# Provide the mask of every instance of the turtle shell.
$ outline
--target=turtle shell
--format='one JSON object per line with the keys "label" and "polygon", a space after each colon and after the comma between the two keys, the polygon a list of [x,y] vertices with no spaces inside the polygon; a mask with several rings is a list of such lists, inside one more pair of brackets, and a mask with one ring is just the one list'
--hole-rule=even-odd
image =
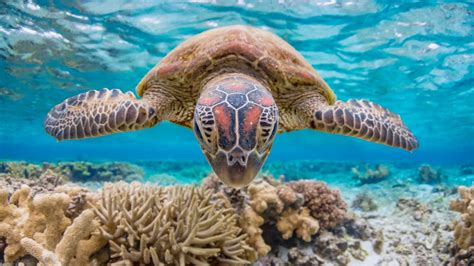
{"label": "turtle shell", "polygon": [[184,103],[188,102],[195,103],[200,94],[202,89],[206,82],[220,74],[233,72],[249,74],[259,79],[271,92],[277,104],[281,107],[292,104],[295,100],[316,93],[323,95],[329,104],[333,104],[336,98],[329,86],[325,83],[311,65],[289,44],[277,36],[265,30],[239,25],[212,29],[192,37],[178,46],[159,62],[140,82],[137,87],[137,93],[141,96],[151,88],[158,88],[166,91]]}

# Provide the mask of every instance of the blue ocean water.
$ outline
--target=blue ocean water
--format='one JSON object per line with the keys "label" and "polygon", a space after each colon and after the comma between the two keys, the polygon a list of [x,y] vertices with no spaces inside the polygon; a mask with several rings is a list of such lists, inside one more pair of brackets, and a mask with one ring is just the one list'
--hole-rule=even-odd
{"label": "blue ocean water", "polygon": [[5,160],[205,160],[191,130],[165,122],[151,129],[77,141],[57,142],[43,131],[43,120],[49,109],[66,98],[88,90],[106,87],[132,91],[143,75],[171,50],[189,37],[206,30],[226,25],[243,24],[266,29],[280,36],[296,48],[317,70],[342,101],[351,98],[367,98],[399,113],[420,141],[420,148],[412,153],[352,138],[306,130],[278,135],[268,161],[297,160],[325,160],[396,161],[446,163],[472,162],[474,155],[474,41],[473,37],[474,5],[469,1],[353,1],[349,0],[259,1],[236,0],[232,1],[129,1],[125,0],[107,1],[7,1],[0,2],[0,159]]}

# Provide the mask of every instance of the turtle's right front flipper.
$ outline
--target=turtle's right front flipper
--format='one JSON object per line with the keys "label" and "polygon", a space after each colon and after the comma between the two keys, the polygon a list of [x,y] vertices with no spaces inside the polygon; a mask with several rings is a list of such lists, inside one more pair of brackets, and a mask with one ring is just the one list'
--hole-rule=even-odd
{"label": "turtle's right front flipper", "polygon": [[47,133],[59,140],[76,139],[101,136],[113,133],[129,131],[141,129],[153,126],[160,120],[157,114],[157,109],[146,100],[142,99],[136,99],[132,92],[124,93],[117,89],[103,89],[99,91],[89,91],[67,99],[60,104],[56,105],[48,114],[44,122],[44,126]]}

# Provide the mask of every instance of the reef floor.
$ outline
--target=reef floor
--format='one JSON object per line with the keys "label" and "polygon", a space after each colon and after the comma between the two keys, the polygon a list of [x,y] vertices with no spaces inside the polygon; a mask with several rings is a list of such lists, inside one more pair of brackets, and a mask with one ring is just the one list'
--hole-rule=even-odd
{"label": "reef floor", "polygon": [[[461,186],[471,186],[474,179],[474,165],[448,166],[377,164],[310,162],[295,162],[284,164],[268,164],[262,175],[246,189],[237,190],[226,187],[209,170],[205,164],[176,162],[103,163],[73,162],[50,164],[36,164],[24,162],[1,162],[0,167],[0,263],[23,263],[30,266],[41,262],[47,265],[106,264],[117,265],[190,264],[315,265],[474,265],[474,232],[470,225],[474,220],[474,188],[457,188]],[[54,234],[55,240],[48,239],[52,225],[44,218],[49,216],[59,217],[62,229]],[[81,220],[96,224],[78,235],[71,235],[73,229],[79,231]],[[63,212],[46,214],[42,208],[63,203]],[[25,222],[37,223],[33,232],[26,230]],[[79,244],[73,247],[61,247],[74,238]],[[197,218],[181,220],[184,213]],[[183,206],[186,202],[203,212]],[[154,226],[163,230],[153,236]],[[210,217],[220,226],[211,226]],[[8,228],[17,235],[6,234]],[[40,203],[50,197],[51,203]],[[138,210],[137,204],[148,206]],[[44,251],[49,252],[49,258],[44,257]],[[141,185],[148,182],[153,186]]]}

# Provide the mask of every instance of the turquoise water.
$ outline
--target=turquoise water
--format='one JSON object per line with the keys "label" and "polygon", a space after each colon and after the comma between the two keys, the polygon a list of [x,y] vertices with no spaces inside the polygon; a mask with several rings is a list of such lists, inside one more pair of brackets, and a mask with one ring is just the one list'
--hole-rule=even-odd
{"label": "turquoise water", "polygon": [[132,91],[143,75],[173,48],[191,36],[211,28],[228,25],[243,24],[265,29],[275,33],[290,43],[315,67],[341,100],[352,98],[367,98],[399,113],[420,141],[420,148],[412,153],[352,138],[307,130],[277,135],[269,161],[294,160],[328,160],[395,161],[453,163],[473,161],[474,139],[474,73],[473,4],[466,1],[448,1],[442,4],[431,1],[337,1],[333,0],[313,1],[227,1],[168,1],[157,4],[152,1],[1,1],[0,6],[0,159],[5,160],[194,160],[205,161],[191,130],[165,122],[151,129],[85,140],[58,142],[44,132],[42,122],[49,109],[66,98],[88,90],[106,87]]}

